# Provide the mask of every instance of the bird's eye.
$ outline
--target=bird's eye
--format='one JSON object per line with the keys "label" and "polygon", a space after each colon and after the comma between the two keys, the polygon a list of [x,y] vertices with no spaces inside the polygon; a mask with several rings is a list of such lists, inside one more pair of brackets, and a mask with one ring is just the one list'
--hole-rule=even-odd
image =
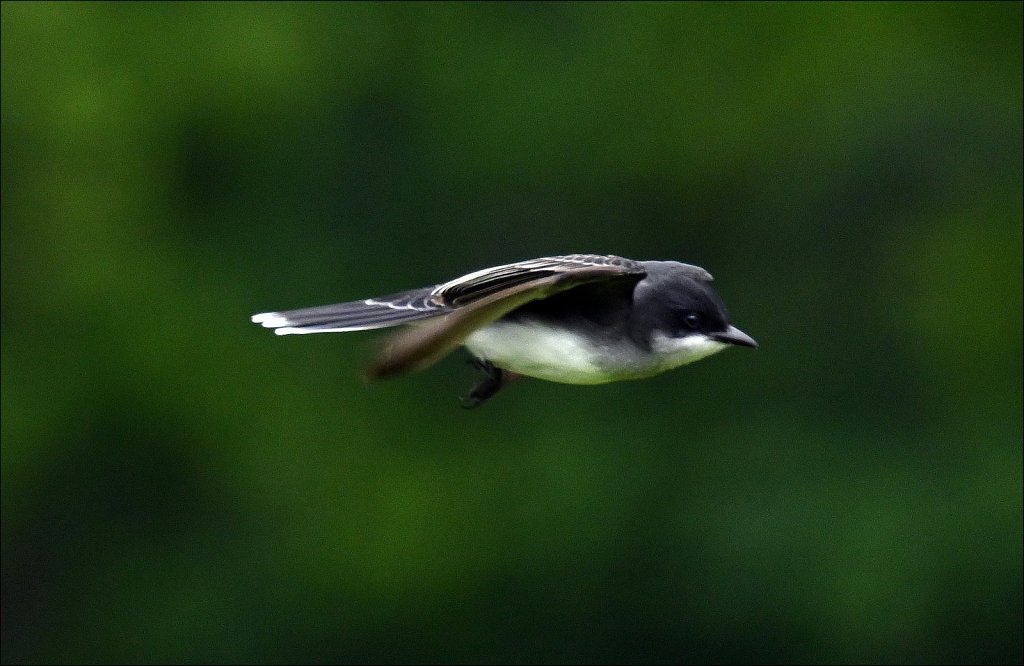
{"label": "bird's eye", "polygon": [[693,312],[687,313],[684,318],[684,322],[687,327],[693,330],[697,329],[701,326],[702,320],[701,316],[699,314]]}

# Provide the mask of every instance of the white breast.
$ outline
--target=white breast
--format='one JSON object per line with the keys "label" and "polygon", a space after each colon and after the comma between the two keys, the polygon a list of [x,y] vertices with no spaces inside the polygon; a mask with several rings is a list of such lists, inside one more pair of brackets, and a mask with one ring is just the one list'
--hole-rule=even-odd
{"label": "white breast", "polygon": [[555,382],[574,384],[597,384],[628,379],[645,378],[704,358],[729,346],[703,335],[692,335],[680,339],[657,334],[653,337],[649,354],[627,340],[614,344],[601,344],[559,328],[508,322],[497,322],[473,333],[463,343],[473,354],[511,372]]}
{"label": "white breast", "polygon": [[564,330],[536,325],[526,326],[519,323],[497,322],[475,332],[463,343],[473,354],[511,372],[555,382],[575,384],[597,384],[624,379],[621,366],[625,364],[614,360],[624,356],[630,356],[630,352],[596,345],[585,339]]}

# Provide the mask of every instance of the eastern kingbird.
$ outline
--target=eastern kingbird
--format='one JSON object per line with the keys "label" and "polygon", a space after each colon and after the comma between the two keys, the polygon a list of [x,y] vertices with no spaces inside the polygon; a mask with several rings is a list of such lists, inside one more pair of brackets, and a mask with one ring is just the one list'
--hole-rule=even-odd
{"label": "eastern kingbird", "polygon": [[757,347],[755,340],[730,324],[724,304],[711,286],[712,276],[700,267],[672,261],[635,261],[615,256],[577,254],[534,259],[483,269],[435,286],[339,304],[254,315],[252,321],[274,330],[277,335],[356,331],[410,324],[414,325],[390,338],[365,373],[368,380],[385,378],[428,367],[462,344],[474,356],[474,364],[484,372],[483,378],[463,400],[464,407],[477,407],[514,377],[525,376],[569,384],[594,384],[649,377],[716,353],[730,345]]}

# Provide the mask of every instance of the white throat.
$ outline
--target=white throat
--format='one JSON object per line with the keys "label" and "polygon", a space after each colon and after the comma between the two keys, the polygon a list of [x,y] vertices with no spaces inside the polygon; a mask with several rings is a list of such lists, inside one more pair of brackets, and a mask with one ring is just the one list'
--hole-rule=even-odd
{"label": "white throat", "polygon": [[702,334],[694,334],[679,338],[673,337],[660,333],[655,333],[651,340],[651,350],[659,359],[662,370],[668,370],[697,361],[725,349],[729,345]]}

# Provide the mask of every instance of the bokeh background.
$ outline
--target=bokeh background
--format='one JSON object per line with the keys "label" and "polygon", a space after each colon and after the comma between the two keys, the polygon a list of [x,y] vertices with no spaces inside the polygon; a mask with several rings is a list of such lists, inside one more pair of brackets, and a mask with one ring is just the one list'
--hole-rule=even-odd
{"label": "bokeh background", "polygon": [[[44,4],[2,4],[2,654],[4,663],[59,662],[703,663],[708,662],[1021,663],[1022,649],[1022,3],[810,4]],[[677,259],[709,268],[738,326],[760,341],[648,381],[585,388],[521,381],[472,413],[456,403],[475,378],[460,354],[408,379],[366,386],[357,377],[378,335],[277,337],[248,323],[251,313],[355,299],[438,282],[495,263],[576,251]]]}

